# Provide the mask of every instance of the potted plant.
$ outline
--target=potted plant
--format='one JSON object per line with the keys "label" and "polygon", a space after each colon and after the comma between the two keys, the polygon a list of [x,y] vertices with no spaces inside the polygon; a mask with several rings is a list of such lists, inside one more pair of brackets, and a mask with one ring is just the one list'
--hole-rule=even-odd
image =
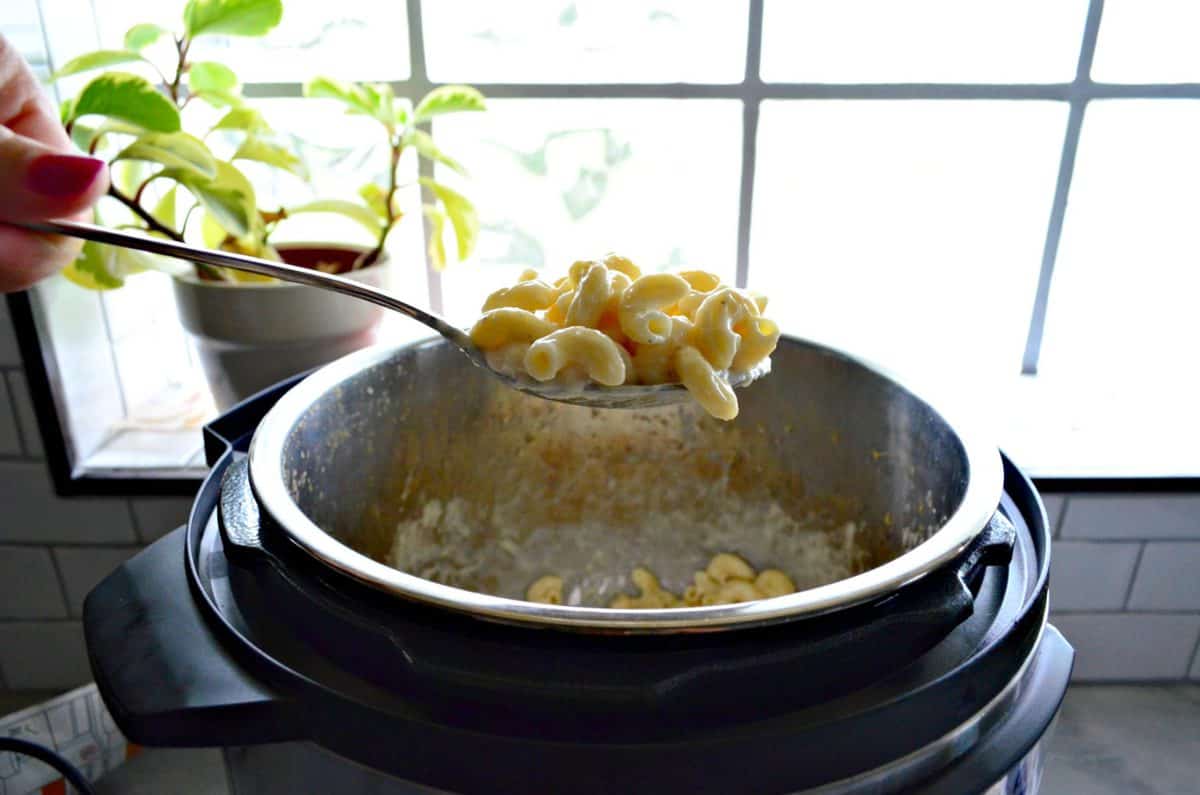
{"label": "potted plant", "polygon": [[[437,113],[483,109],[483,96],[466,86],[436,88],[414,107],[394,97],[389,86],[348,84],[321,78],[308,84],[312,95],[338,98],[352,111],[377,119],[387,132],[389,165],[378,180],[361,189],[358,200],[319,199],[263,209],[243,165],[253,162],[306,179],[304,161],[271,130],[263,116],[243,100],[237,75],[222,63],[190,59],[192,41],[208,35],[263,36],[277,25],[282,15],[281,0],[190,0],[184,8],[182,30],[174,34],[152,24],[137,24],[127,32],[123,49],[92,52],[66,63],[54,78],[106,69],[62,105],[62,121],[78,147],[109,160],[113,186],[96,214],[100,222],[341,274],[376,285],[384,284],[387,237],[402,215],[396,201],[397,167],[401,153],[411,146],[419,155],[459,168],[418,125]],[[93,290],[120,288],[126,276],[151,267],[171,272],[181,321],[194,342],[218,408],[223,409],[288,375],[325,363],[371,342],[383,309],[328,292],[198,264],[193,267],[89,242],[65,276]],[[444,265],[446,220],[454,230],[460,260],[469,254],[478,228],[473,207],[463,196],[431,180],[423,180],[436,201],[424,209],[436,234],[430,237],[432,262]],[[374,245],[327,242],[274,244],[271,239],[281,224],[309,213],[338,213],[362,224]],[[170,67],[161,69],[149,55],[152,50],[169,51]],[[152,73],[155,79],[111,67],[130,65]],[[198,107],[208,106],[209,122],[199,127]]]}

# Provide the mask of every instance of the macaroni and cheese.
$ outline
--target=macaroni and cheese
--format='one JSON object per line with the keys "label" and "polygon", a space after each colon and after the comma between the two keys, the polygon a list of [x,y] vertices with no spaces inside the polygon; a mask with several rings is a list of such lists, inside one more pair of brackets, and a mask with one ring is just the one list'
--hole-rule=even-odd
{"label": "macaroni and cheese", "polygon": [[553,282],[542,281],[533,270],[524,271],[516,285],[492,292],[482,307],[483,314],[470,331],[471,340],[488,355],[489,362],[496,370],[541,381],[580,385],[589,381],[610,387],[632,384],[681,383],[711,416],[730,421],[738,414],[738,401],[730,379],[747,380],[775,349],[780,333],[777,324],[763,316],[767,299],[722,284],[716,275],[702,271],[644,274],[628,259],[612,253],[600,261],[580,260],[571,266],[567,275]]}
{"label": "macaroni and cheese", "polygon": [[[795,592],[795,583],[784,573],[776,569],[767,569],[757,573],[745,560],[731,553],[721,553],[714,556],[704,570],[695,572],[692,585],[688,586],[680,596],[663,589],[657,577],[650,570],[640,567],[633,570],[631,580],[640,592],[637,596],[621,594],[611,600],[609,607],[615,609],[644,609],[690,607],[739,603],[780,596]],[[526,601],[554,604],[563,604],[563,579],[554,575],[540,577],[526,591]]]}

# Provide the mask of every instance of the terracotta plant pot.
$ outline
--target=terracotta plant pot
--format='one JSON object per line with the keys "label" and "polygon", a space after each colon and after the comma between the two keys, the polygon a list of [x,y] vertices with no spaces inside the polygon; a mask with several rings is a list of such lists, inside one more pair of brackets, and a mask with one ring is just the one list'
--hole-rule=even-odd
{"label": "terracotta plant pot", "polygon": [[[287,283],[236,283],[209,281],[190,275],[173,279],[175,296],[182,324],[193,341],[218,409],[222,411],[284,378],[327,363],[372,343],[384,310],[368,303],[317,288]],[[347,268],[367,248],[339,244],[297,243],[276,246],[284,262],[313,268],[318,262],[336,262]],[[387,260],[385,256],[372,266],[343,275],[376,286],[384,286]]]}

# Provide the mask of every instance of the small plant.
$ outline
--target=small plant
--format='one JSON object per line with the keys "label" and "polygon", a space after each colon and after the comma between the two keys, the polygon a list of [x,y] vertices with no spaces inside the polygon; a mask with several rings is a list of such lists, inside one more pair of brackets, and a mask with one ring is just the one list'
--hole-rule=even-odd
{"label": "small plant", "polygon": [[[281,0],[189,0],[184,9],[181,30],[173,32],[153,24],[138,24],[126,31],[123,49],[94,51],[73,59],[52,76],[53,80],[104,69],[75,96],[62,103],[61,120],[78,147],[110,162],[110,200],[97,209],[97,220],[177,240],[198,237],[204,245],[279,260],[269,238],[282,220],[303,213],[341,213],[366,227],[379,246],[356,267],[377,260],[387,233],[400,215],[395,209],[376,212],[371,204],[325,199],[269,210],[260,208],[253,184],[238,165],[252,160],[307,180],[304,162],[275,135],[262,115],[244,101],[238,76],[224,63],[190,58],[194,41],[208,35],[262,37],[278,25],[283,12]],[[88,243],[75,263],[63,272],[73,281],[94,290],[121,287],[126,276],[152,267],[177,273],[188,266],[120,248]],[[263,277],[197,264],[197,276],[210,281],[263,281]],[[191,106],[197,102],[221,112],[215,124]],[[464,212],[449,210],[458,194],[448,195],[446,216],[462,219]],[[125,66],[153,75],[155,79],[113,68]],[[198,128],[201,114],[210,122]]]}
{"label": "small plant", "polygon": [[[441,164],[461,174],[466,172],[458,162],[440,150],[429,133],[419,127],[437,115],[457,112],[485,110],[484,96],[471,86],[449,85],[433,89],[413,107],[405,100],[396,98],[388,84],[347,83],[320,76],[308,82],[304,89],[305,96],[335,99],[344,104],[349,114],[364,115],[380,123],[386,135],[388,165],[381,182],[371,181],[359,190],[363,205],[339,202],[316,202],[331,210],[353,215],[352,207],[367,211],[375,226],[376,245],[362,260],[363,266],[373,263],[382,252],[388,236],[403,215],[398,203],[399,178],[398,169],[402,153],[410,147],[418,156]],[[473,249],[479,232],[479,221],[473,204],[460,193],[428,177],[420,177],[417,181],[432,193],[435,202],[423,205],[422,210],[431,223],[432,232],[429,238],[429,258],[435,268],[442,269],[447,260],[444,238],[447,221],[453,229],[459,261],[467,258]]]}

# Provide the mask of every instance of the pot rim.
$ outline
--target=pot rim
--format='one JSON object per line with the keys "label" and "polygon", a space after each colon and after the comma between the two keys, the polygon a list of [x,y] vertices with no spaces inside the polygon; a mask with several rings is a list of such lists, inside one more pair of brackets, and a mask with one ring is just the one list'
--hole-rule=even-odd
{"label": "pot rim", "polygon": [[254,496],[290,538],[315,559],[367,585],[402,598],[505,623],[615,633],[709,631],[737,629],[819,615],[884,597],[953,561],[979,535],[997,509],[1003,487],[1003,471],[999,449],[980,434],[974,423],[963,422],[963,411],[928,399],[929,389],[918,391],[886,368],[822,343],[786,334],[784,340],[813,347],[848,360],[891,381],[931,408],[952,430],[963,447],[967,465],[967,486],[960,504],[935,533],[919,545],[883,565],[833,583],[779,597],[736,604],[682,608],[620,609],[544,604],[491,595],[433,582],[380,563],[340,542],[307,517],[288,493],[281,464],[288,436],[307,408],[323,395],[359,373],[391,358],[399,349],[445,343],[441,338],[369,348],[349,355],[318,370],[284,394],[260,422],[249,448],[249,473]]}
{"label": "pot rim", "polygon": [[[195,275],[194,269],[190,268],[186,271],[171,274],[172,278],[191,287],[223,289],[313,289],[305,285],[280,280],[268,282],[232,282],[204,280]],[[372,247],[364,244],[342,243],[297,240],[284,242],[274,246],[278,249],[299,248],[321,248],[351,250],[362,253],[369,251]],[[374,274],[391,263],[386,249],[377,261],[366,267],[340,274],[350,279],[361,278],[358,274]]]}

